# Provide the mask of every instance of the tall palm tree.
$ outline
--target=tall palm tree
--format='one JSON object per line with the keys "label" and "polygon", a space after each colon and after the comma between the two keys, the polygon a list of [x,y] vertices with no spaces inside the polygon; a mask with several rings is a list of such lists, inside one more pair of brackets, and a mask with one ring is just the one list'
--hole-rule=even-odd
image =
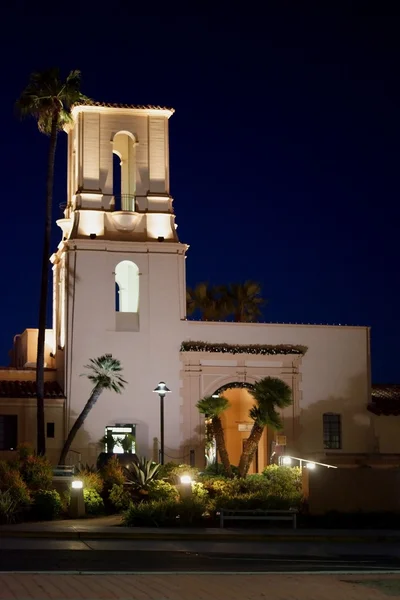
{"label": "tall palm tree", "polygon": [[199,310],[202,320],[214,321],[223,318],[225,314],[224,306],[222,300],[219,287],[215,286],[211,286],[207,283],[203,282],[198,284],[193,288],[187,287],[187,311],[188,315],[192,315],[197,310]]}
{"label": "tall palm tree", "polygon": [[90,364],[84,367],[89,370],[88,378],[94,385],[92,392],[82,411],[76,420],[70,431],[61,453],[59,461],[59,465],[64,465],[72,443],[77,433],[84,423],[87,417],[104,390],[110,390],[117,393],[121,393],[126,383],[122,376],[122,366],[118,359],[113,358],[111,354],[107,354],[95,359],[90,359]]}
{"label": "tall palm tree", "polygon": [[217,449],[221,459],[222,464],[228,477],[233,477],[233,476],[228,453],[226,447],[224,433],[220,416],[226,410],[231,406],[227,398],[223,396],[214,397],[210,396],[207,396],[198,401],[197,405],[196,405],[200,413],[211,419],[212,431],[215,438]]}
{"label": "tall palm tree", "polygon": [[266,426],[270,426],[274,430],[282,430],[282,420],[276,408],[282,409],[292,404],[292,391],[290,387],[280,379],[271,377],[265,377],[257,382],[254,386],[253,390],[249,390],[255,401],[255,405],[249,410],[249,416],[254,422],[252,429],[248,438],[245,443],[239,464],[239,476],[242,477],[246,476],[258,447],[261,437]]}
{"label": "tall palm tree", "polygon": [[46,452],[45,435],[44,402],[44,362],[49,264],[52,217],[52,208],[55,156],[57,141],[57,135],[71,119],[70,109],[75,104],[84,102],[88,100],[80,91],[80,71],[75,70],[70,72],[65,81],[61,80],[58,68],[32,73],[29,82],[16,103],[16,108],[22,117],[32,116],[36,119],[39,131],[49,136],[49,146],[47,168],[46,193],[46,210],[42,261],[38,334],[36,379],[37,395],[37,452],[41,455]]}
{"label": "tall palm tree", "polygon": [[261,315],[260,307],[266,303],[261,294],[261,287],[259,283],[250,280],[243,283],[232,283],[226,288],[225,297],[227,302],[229,313],[232,314],[235,322],[256,322]]}

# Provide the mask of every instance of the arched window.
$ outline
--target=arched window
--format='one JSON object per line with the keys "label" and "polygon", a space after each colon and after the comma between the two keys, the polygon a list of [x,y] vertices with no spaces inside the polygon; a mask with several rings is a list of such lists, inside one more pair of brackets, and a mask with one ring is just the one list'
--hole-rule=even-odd
{"label": "arched window", "polygon": [[115,198],[115,206],[117,210],[134,211],[135,207],[136,181],[136,141],[133,133],[122,131],[115,134],[112,144],[114,157],[113,158],[113,194]]}
{"label": "arched window", "polygon": [[136,264],[130,261],[125,260],[117,264],[115,271],[116,295],[115,309],[117,312],[134,313],[138,313],[139,303],[139,270]]}

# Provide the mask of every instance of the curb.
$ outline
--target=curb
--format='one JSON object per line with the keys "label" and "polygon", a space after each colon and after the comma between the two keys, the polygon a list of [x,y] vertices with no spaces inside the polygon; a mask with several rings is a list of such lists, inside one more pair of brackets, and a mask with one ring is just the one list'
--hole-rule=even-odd
{"label": "curb", "polygon": [[62,531],[58,532],[50,531],[2,531],[0,536],[4,539],[8,538],[31,539],[53,539],[76,540],[110,540],[119,541],[134,540],[169,541],[173,540],[190,541],[211,541],[216,542],[220,541],[245,542],[249,541],[268,542],[309,542],[320,543],[324,542],[335,543],[400,543],[400,536],[385,536],[379,535],[373,536],[340,536],[334,535],[330,536],[324,535],[318,536],[310,534],[296,535],[284,534],[280,535],[256,534],[249,535],[243,534],[226,534],[178,533],[148,532],[144,533],[136,532],[100,532]]}

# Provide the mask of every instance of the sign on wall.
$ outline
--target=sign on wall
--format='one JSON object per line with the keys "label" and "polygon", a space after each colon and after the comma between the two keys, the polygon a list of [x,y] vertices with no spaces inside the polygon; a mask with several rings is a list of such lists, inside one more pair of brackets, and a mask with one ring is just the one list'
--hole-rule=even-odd
{"label": "sign on wall", "polygon": [[287,444],[287,437],[284,435],[277,435],[276,438],[276,443],[277,445],[281,445],[286,446]]}
{"label": "sign on wall", "polygon": [[246,432],[252,430],[252,423],[239,423],[238,426],[238,431]]}

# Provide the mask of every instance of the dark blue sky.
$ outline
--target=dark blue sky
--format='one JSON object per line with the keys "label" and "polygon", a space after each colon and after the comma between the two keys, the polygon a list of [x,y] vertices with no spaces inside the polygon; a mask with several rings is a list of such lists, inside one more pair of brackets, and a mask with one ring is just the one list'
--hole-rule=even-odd
{"label": "dark blue sky", "polygon": [[[266,321],[357,324],[372,326],[373,378],[375,382],[399,382],[399,192],[398,188],[400,123],[399,64],[399,12],[376,12],[386,3],[375,3],[375,12],[368,12],[368,4],[348,1],[326,13],[306,3],[269,3],[264,16],[134,16],[114,2],[112,16],[98,10],[99,25],[92,26],[84,13],[45,17],[18,8],[4,17],[0,45],[2,60],[2,91],[0,97],[0,151],[2,179],[2,234],[0,238],[2,273],[0,364],[7,364],[13,335],[37,324],[41,244],[48,140],[37,132],[34,122],[18,122],[13,113],[13,103],[26,84],[30,72],[52,66],[83,71],[83,92],[99,101],[169,105],[177,110],[170,122],[171,182],[180,239],[190,244],[186,268],[189,285],[205,280],[222,283],[250,278],[259,280],[269,301],[264,313]],[[61,136],[58,150],[54,207],[66,201],[66,135]],[[55,225],[54,247],[60,238]]]}

